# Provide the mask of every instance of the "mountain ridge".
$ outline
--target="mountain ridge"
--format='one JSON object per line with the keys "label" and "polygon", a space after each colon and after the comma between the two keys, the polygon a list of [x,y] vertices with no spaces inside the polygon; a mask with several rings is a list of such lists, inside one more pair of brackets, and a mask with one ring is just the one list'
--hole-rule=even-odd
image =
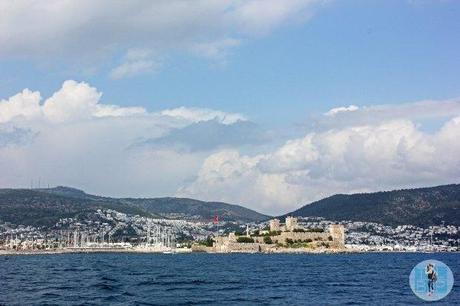
{"label": "mountain ridge", "polygon": [[219,202],[209,202],[191,199],[170,197],[162,198],[115,198],[90,195],[79,189],[62,186],[53,188],[41,189],[0,189],[0,221],[26,225],[41,226],[50,226],[61,218],[69,218],[100,209],[112,209],[124,213],[156,218],[162,218],[169,219],[178,218],[186,220],[211,221],[216,214],[221,220],[230,221],[251,222],[265,220],[268,216],[238,205]]}
{"label": "mountain ridge", "polygon": [[400,225],[405,224],[421,226],[427,226],[440,224],[444,222],[451,225],[460,226],[460,184],[439,185],[439,186],[374,192],[368,193],[346,194],[336,194],[303,206],[289,213],[282,216],[323,217],[330,220],[340,221],[345,220],[356,221],[375,222],[390,225]]}
{"label": "mountain ridge", "polygon": [[[49,225],[61,218],[77,216],[99,209],[111,209],[125,213],[155,218],[178,219],[193,221],[211,221],[216,214],[220,220],[246,222],[258,222],[267,220],[271,217],[239,205],[221,202],[203,201],[187,198],[166,197],[152,198],[114,198],[88,194],[82,190],[75,188],[62,186],[52,188],[32,189],[0,189],[0,221],[28,225]],[[303,206],[291,212],[281,216],[322,217],[331,220],[339,221],[343,220],[373,222],[395,226],[405,224],[421,226],[437,225],[443,223],[460,226],[460,184],[439,185],[441,186],[351,194],[337,194]]]}

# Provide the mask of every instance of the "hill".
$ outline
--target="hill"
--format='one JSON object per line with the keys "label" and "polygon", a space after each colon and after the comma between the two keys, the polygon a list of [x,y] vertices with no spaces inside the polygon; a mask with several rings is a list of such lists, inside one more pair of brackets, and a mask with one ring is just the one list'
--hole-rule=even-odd
{"label": "hill", "polygon": [[330,220],[349,220],[356,221],[375,222],[395,226],[397,225],[408,224],[426,227],[432,225],[438,225],[442,223],[460,226],[460,185],[458,184],[424,188],[399,190],[371,193],[353,194],[349,195],[341,194],[335,195],[312,203],[304,206],[286,215],[299,216],[312,216],[323,217]]}
{"label": "hill", "polygon": [[61,218],[80,218],[90,212],[94,212],[98,209],[111,209],[128,214],[147,216],[155,216],[138,207],[128,205],[115,200],[107,200],[103,199],[95,200],[83,197],[74,197],[58,193],[56,194],[42,190],[14,189],[0,189],[0,220],[4,222],[9,222],[16,224],[39,226],[49,226],[54,224]]}
{"label": "hill", "polygon": [[247,222],[264,220],[269,217],[246,208],[240,206],[217,202],[207,202],[190,199],[176,198],[158,198],[146,199],[102,197],[88,194],[83,191],[72,188],[59,186],[55,188],[45,189],[0,189],[0,221],[26,225],[41,226],[49,226],[54,224],[61,218],[83,218],[85,214],[97,211],[97,209],[112,209],[126,214],[137,215],[155,218],[174,218],[190,220],[210,221],[216,213],[221,220]]}
{"label": "hill", "polygon": [[219,216],[219,220],[238,220],[247,222],[267,220],[270,217],[238,205],[234,205],[220,202],[206,202],[185,198],[177,198],[167,197],[165,198],[143,199],[123,199],[123,203],[130,203],[142,208],[149,212],[158,214],[172,218],[181,218],[199,220],[212,220],[215,215]]}

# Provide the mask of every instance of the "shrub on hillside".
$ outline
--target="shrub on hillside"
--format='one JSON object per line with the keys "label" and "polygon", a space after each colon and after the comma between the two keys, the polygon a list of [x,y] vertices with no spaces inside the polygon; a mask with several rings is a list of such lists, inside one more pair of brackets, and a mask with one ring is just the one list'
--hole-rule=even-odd
{"label": "shrub on hillside", "polygon": [[316,232],[320,233],[324,232],[324,229],[320,228],[311,228],[306,230],[308,231],[306,232]]}
{"label": "shrub on hillside", "polygon": [[266,236],[263,238],[264,243],[267,244],[272,244],[273,242],[271,238],[272,237]]}
{"label": "shrub on hillside", "polygon": [[254,239],[250,237],[242,236],[241,236],[237,238],[237,242],[240,243],[254,243]]}

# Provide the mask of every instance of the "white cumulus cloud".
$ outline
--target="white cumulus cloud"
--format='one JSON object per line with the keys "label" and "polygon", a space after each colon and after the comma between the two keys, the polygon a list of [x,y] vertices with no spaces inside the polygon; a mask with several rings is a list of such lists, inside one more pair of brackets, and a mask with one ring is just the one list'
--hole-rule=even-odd
{"label": "white cumulus cloud", "polygon": [[182,119],[196,123],[204,121],[216,120],[224,124],[232,124],[238,121],[244,121],[247,119],[240,114],[232,113],[227,113],[210,109],[179,107],[179,108],[164,110],[160,114],[172,117]]}
{"label": "white cumulus cloud", "polygon": [[145,109],[141,107],[122,107],[114,105],[99,104],[102,93],[97,91],[97,89],[84,82],[77,82],[73,80],[69,80],[64,82],[61,88],[41,104],[41,96],[39,92],[32,92],[28,88],[6,100],[0,100],[0,123],[17,120],[29,120],[33,119],[40,120],[47,120],[51,122],[62,122],[80,120],[96,117],[113,117],[137,115],[146,113]]}
{"label": "white cumulus cloud", "polygon": [[15,95],[11,97],[7,100],[0,100],[0,123],[9,121],[16,118],[29,119],[35,117],[41,116],[41,108],[39,104],[41,99],[40,92],[33,92],[28,89],[24,89],[22,92]]}
{"label": "white cumulus cloud", "polygon": [[340,107],[334,108],[325,113],[326,116],[334,116],[339,113],[344,112],[350,112],[355,111],[359,109],[358,107],[354,105],[351,105],[347,107]]}

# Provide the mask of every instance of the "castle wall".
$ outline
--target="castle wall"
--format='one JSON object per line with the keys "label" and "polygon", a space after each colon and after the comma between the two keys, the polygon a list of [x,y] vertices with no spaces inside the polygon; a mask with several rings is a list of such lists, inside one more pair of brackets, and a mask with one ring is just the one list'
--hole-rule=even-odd
{"label": "castle wall", "polygon": [[233,252],[260,252],[260,245],[257,243],[229,243],[228,246],[228,251]]}
{"label": "castle wall", "polygon": [[192,252],[214,252],[215,248],[213,247],[208,247],[204,245],[194,244],[193,244],[191,248],[192,248]]}
{"label": "castle wall", "polygon": [[[343,225],[331,225],[328,232],[304,232],[284,231],[279,234],[281,235],[269,236],[274,244],[265,244],[264,239],[265,236],[261,236],[251,237],[254,239],[254,243],[238,243],[235,234],[233,233],[226,237],[214,237],[215,241],[213,247],[201,251],[207,251],[211,250],[215,252],[258,252],[271,249],[275,246],[276,243],[282,244],[286,244],[286,239],[290,239],[295,242],[298,241],[304,242],[310,239],[314,246],[321,246],[321,242],[326,242],[330,248],[344,248],[344,243],[345,237]],[[289,222],[290,227],[295,227],[297,223],[295,218],[291,218]],[[278,224],[275,219],[272,225],[278,226]]]}
{"label": "castle wall", "polygon": [[279,243],[284,244],[286,240],[286,239],[290,239],[294,241],[299,240],[304,241],[308,239],[315,240],[319,240],[328,241],[329,233],[306,232],[305,232],[283,232],[279,235],[271,237],[273,242],[275,243]]}

